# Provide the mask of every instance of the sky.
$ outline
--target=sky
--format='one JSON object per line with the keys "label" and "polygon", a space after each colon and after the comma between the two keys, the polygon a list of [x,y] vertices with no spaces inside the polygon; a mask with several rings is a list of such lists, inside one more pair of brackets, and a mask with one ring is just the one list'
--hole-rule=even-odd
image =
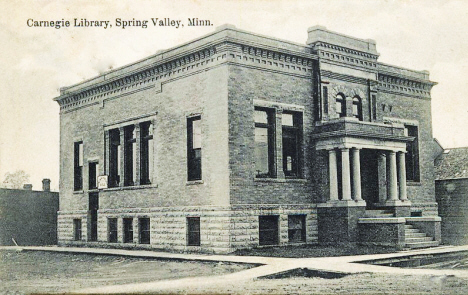
{"label": "sky", "polygon": [[[211,32],[218,26],[228,23],[247,31],[305,44],[308,27],[320,25],[330,30],[359,38],[376,40],[381,62],[416,70],[429,70],[431,80],[438,83],[432,91],[433,134],[445,148],[468,146],[468,104],[464,94],[468,79],[468,0],[322,0],[302,1],[298,0],[178,1],[123,0],[117,1],[100,0],[96,1],[17,1],[0,0],[0,130],[0,185],[6,173],[22,169],[29,174],[33,189],[40,190],[42,178],[51,178],[51,190],[58,190],[59,172],[59,105],[52,99],[59,95],[59,88],[77,83],[109,70],[135,61]],[[168,18],[186,23],[189,17],[212,21],[213,27],[155,27],[150,23],[146,29],[139,27],[117,27],[114,22],[118,18],[125,20],[139,20],[155,18]],[[28,27],[28,18],[34,21],[71,20],[71,26],[58,29],[47,27]],[[106,29],[99,27],[73,27],[74,18],[92,20],[109,20],[113,27]]]}

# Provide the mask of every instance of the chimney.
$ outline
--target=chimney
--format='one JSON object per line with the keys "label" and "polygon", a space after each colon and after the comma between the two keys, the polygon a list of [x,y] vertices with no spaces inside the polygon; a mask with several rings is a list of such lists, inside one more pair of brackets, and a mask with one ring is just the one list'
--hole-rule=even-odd
{"label": "chimney", "polygon": [[51,180],[49,179],[43,179],[42,182],[43,191],[48,192],[50,192],[50,184]]}
{"label": "chimney", "polygon": [[28,190],[32,191],[32,184],[24,184],[23,187],[24,190]]}

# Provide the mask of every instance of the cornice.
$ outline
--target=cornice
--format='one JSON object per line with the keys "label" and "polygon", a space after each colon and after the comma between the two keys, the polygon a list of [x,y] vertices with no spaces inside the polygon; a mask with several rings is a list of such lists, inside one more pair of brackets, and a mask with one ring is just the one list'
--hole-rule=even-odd
{"label": "cornice", "polygon": [[163,60],[158,61],[151,65],[105,80],[105,76],[99,81],[86,87],[72,91],[64,90],[62,95],[55,99],[59,104],[62,112],[67,112],[84,106],[99,100],[105,100],[114,97],[127,95],[143,89],[153,88],[155,84],[171,79],[176,75],[181,74],[185,75],[191,72],[195,72],[201,68],[227,61],[228,62],[238,59],[249,62],[253,62],[277,70],[296,72],[300,74],[309,73],[312,68],[312,62],[315,56],[309,53],[301,52],[278,48],[273,51],[271,47],[249,42],[242,44],[240,39],[225,37],[217,40],[198,50]]}
{"label": "cornice", "polygon": [[430,90],[435,84],[435,82],[412,79],[395,75],[390,75],[379,73],[378,76],[378,89],[384,92],[399,94],[416,97],[430,99]]}

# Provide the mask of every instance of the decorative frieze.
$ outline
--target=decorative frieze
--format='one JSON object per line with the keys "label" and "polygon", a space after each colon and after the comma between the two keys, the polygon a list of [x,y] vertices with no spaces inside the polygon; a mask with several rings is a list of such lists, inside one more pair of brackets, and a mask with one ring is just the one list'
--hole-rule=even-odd
{"label": "decorative frieze", "polygon": [[215,45],[192,53],[137,72],[131,73],[127,76],[105,83],[89,89],[84,90],[76,94],[71,94],[67,96],[67,90],[64,90],[63,97],[57,100],[61,107],[61,111],[81,106],[98,99],[103,99],[115,95],[131,92],[133,93],[135,89],[140,89],[164,78],[169,77],[178,73],[189,71],[205,65],[210,61],[214,61],[214,56],[216,53]]}
{"label": "decorative frieze", "polygon": [[407,78],[395,76],[384,74],[379,73],[378,77],[379,83],[378,85],[380,90],[387,92],[394,92],[400,94],[418,97],[430,98],[430,91],[434,84],[434,83],[429,81],[425,82],[416,80],[412,80]]}

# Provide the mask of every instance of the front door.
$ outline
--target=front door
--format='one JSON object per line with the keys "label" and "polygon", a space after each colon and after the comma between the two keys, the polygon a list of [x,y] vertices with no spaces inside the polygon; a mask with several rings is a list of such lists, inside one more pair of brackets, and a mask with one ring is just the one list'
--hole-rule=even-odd
{"label": "front door", "polygon": [[374,206],[374,204],[379,202],[379,195],[378,172],[378,151],[370,149],[362,149],[360,154],[361,184],[361,191],[362,197],[366,202],[366,208],[371,210]]}
{"label": "front door", "polygon": [[89,215],[90,221],[89,232],[90,234],[89,241],[97,241],[97,240],[98,222],[97,224],[98,217],[97,212],[99,208],[99,196],[97,192],[94,192],[89,194]]}

